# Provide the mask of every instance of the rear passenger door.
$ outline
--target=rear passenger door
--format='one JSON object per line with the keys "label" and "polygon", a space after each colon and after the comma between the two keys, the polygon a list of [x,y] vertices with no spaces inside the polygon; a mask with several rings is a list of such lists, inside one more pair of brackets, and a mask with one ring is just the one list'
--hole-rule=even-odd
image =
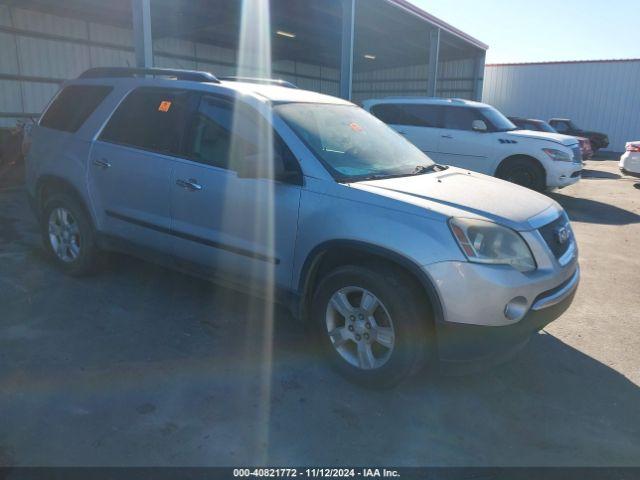
{"label": "rear passenger door", "polygon": [[442,110],[440,106],[414,103],[382,103],[372,107],[371,112],[378,118],[392,127],[435,161],[439,161],[440,129],[442,125]]}
{"label": "rear passenger door", "polygon": [[440,130],[440,158],[443,163],[491,175],[493,174],[492,150],[495,139],[495,135],[489,131],[485,132],[478,132],[473,130],[472,125],[474,120],[481,120],[491,128],[487,121],[477,109],[465,107],[449,106],[444,109],[444,129]]}
{"label": "rear passenger door", "polygon": [[142,87],[131,92],[115,111],[92,148],[89,172],[89,186],[102,232],[110,236],[130,241],[140,246],[162,252],[170,252],[170,205],[172,157],[180,151],[183,128],[191,94],[181,90],[150,87]]}

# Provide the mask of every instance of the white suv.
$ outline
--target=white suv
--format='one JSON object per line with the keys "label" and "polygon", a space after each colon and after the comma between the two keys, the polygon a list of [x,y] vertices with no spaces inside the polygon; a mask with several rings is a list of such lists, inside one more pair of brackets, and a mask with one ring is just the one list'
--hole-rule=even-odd
{"label": "white suv", "polygon": [[544,132],[520,130],[499,111],[488,105],[468,100],[406,97],[364,101],[364,108],[399,132],[435,161],[498,177],[538,191],[564,187],[577,182],[581,178],[582,158],[578,141],[575,137]]}

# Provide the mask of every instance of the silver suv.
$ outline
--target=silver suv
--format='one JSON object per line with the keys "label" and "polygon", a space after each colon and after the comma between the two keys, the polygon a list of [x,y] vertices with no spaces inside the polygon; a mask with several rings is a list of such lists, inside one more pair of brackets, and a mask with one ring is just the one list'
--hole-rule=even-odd
{"label": "silver suv", "polygon": [[479,361],[514,351],[570,305],[579,280],[577,249],[566,214],[556,202],[540,194],[489,176],[438,164],[372,115],[344,100],[261,81],[222,81],[203,71],[116,69],[90,70],[64,85],[35,127],[27,165],[28,193],[41,225],[43,241],[52,259],[66,272],[76,275],[89,272],[100,250],[118,250],[151,258],[248,292],[267,295],[289,306],[297,317],[315,323],[318,340],[339,370],[358,382],[379,386],[393,385],[423,365]]}

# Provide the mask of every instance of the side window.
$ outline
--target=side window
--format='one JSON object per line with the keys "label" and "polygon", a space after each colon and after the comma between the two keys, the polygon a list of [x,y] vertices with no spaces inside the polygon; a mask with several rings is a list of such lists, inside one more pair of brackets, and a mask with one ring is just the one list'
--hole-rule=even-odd
{"label": "side window", "polygon": [[559,133],[564,133],[568,131],[569,130],[568,125],[564,122],[555,122],[553,126]]}
{"label": "side window", "polygon": [[405,125],[410,126],[416,124],[416,120],[409,115],[403,110],[401,105],[393,104],[379,104],[371,108],[371,113],[385,123],[391,125]]}
{"label": "side window", "polygon": [[187,107],[189,92],[181,90],[165,89],[149,87],[142,87],[131,92],[121,104],[112,116],[102,133],[100,140],[123,145],[135,147],[160,153],[174,155],[179,153],[181,138]]}
{"label": "side window", "polygon": [[64,88],[59,94],[44,114],[39,124],[44,127],[67,132],[76,132],[112,90],[111,86],[79,85],[73,85]]}
{"label": "side window", "polygon": [[474,120],[484,120],[480,113],[475,109],[463,107],[450,107],[445,109],[445,128],[459,130],[473,131],[472,126]]}
{"label": "side window", "polygon": [[383,104],[377,105],[372,108],[372,113],[385,123],[395,125],[414,126],[438,128],[441,126],[441,108],[437,106],[421,104],[414,104],[409,103],[405,104]]}
{"label": "side window", "polygon": [[422,104],[407,104],[402,106],[404,110],[419,122],[420,126],[435,128],[442,128],[442,107],[434,105]]}
{"label": "side window", "polygon": [[268,149],[271,148],[275,158],[282,161],[274,166],[276,173],[284,169],[290,170],[298,168],[297,162],[286,145],[274,131],[271,125],[255,110],[223,99],[204,96],[201,101],[187,136],[184,155],[195,161],[220,168],[233,170],[237,168],[241,162],[259,162],[269,158]]}

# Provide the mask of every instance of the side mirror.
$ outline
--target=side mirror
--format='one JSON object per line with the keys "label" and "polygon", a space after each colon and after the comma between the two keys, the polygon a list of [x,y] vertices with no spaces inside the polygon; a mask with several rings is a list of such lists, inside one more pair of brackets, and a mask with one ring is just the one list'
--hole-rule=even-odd
{"label": "side mirror", "polygon": [[488,128],[486,124],[483,120],[474,120],[472,123],[472,130],[477,132],[484,133],[488,131]]}

